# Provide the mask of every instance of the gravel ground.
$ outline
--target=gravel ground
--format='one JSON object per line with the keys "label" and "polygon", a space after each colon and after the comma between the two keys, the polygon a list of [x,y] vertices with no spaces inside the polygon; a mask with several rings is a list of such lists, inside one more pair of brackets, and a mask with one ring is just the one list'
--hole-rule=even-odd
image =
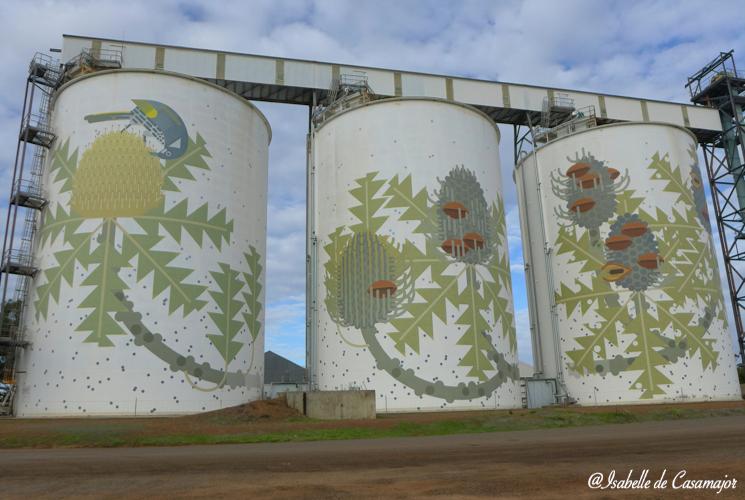
{"label": "gravel ground", "polygon": [[625,477],[632,468],[636,479],[643,468],[650,469],[649,476],[653,481],[667,468],[667,479],[686,469],[688,478],[709,479],[734,478],[745,482],[745,416],[734,416],[585,427],[431,437],[265,444],[83,449],[25,449],[0,451],[3,498],[171,498],[176,497],[199,498],[417,498],[437,496],[444,498],[598,498],[680,497],[687,498],[743,498],[745,484],[719,494],[710,490],[646,490],[598,491],[587,488],[589,474],[616,470],[617,477]]}

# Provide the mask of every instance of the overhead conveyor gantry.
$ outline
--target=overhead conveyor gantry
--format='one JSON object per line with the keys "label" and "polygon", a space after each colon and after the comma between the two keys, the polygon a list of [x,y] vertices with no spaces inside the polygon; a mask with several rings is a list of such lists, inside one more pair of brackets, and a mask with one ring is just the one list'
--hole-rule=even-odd
{"label": "overhead conveyor gantry", "polygon": [[626,121],[653,121],[669,123],[687,127],[704,143],[722,132],[718,110],[700,106],[579,91],[377,68],[304,60],[124,41],[65,35],[62,51],[62,61],[71,60],[86,49],[92,53],[120,52],[122,69],[152,69],[176,72],[211,81],[227,88],[248,99],[306,105],[322,101],[340,75],[360,74],[365,76],[370,87],[377,96],[423,96],[452,100],[472,105],[487,113],[497,123],[528,126],[528,116],[533,124],[540,124],[545,98],[552,102],[560,95],[572,101],[577,109],[595,107],[598,124]]}

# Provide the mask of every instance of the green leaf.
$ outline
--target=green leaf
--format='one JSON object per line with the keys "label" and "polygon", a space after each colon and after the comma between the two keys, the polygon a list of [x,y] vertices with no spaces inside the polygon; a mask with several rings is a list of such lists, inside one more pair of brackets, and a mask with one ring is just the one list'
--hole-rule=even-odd
{"label": "green leaf", "polygon": [[[506,253],[503,258],[500,258],[496,250],[486,267],[490,280],[486,279],[477,271],[484,289],[485,296],[488,300],[487,307],[491,306],[493,313],[493,320],[495,330],[500,324],[502,333],[508,338],[511,351],[514,352],[517,350],[517,342],[514,318],[509,300],[502,297],[501,293],[503,289],[508,297],[512,296],[511,278],[509,274],[509,262]],[[507,274],[505,277],[505,270]]]}
{"label": "green leaf", "polygon": [[[507,246],[508,244],[507,238],[506,217],[503,202],[499,196],[489,209],[489,224],[490,236],[489,240],[497,244]],[[509,272],[509,265],[507,269]]]}
{"label": "green leaf", "polygon": [[231,234],[233,230],[233,221],[226,218],[226,209],[224,208],[211,217],[208,216],[208,203],[204,204],[192,212],[188,213],[187,199],[183,199],[167,211],[164,204],[145,215],[136,217],[135,221],[148,233],[153,233],[153,228],[160,224],[174,239],[178,244],[182,240],[182,229],[186,231],[199,246],[203,247],[203,236],[206,235],[219,251],[224,243],[229,243]]}
{"label": "green leaf", "polygon": [[249,253],[244,253],[244,257],[249,269],[249,273],[243,273],[243,278],[247,286],[248,291],[242,293],[247,307],[247,312],[243,313],[244,320],[250,334],[254,340],[258,337],[261,331],[261,326],[260,316],[262,308],[262,304],[260,300],[260,295],[262,290],[261,279],[262,270],[261,261],[261,256],[253,246],[249,246]]}
{"label": "green leaf", "polygon": [[466,327],[464,333],[458,341],[458,345],[468,346],[468,350],[458,365],[470,368],[467,376],[478,378],[483,381],[488,380],[487,372],[495,369],[491,361],[485,353],[495,350],[487,334],[492,327],[481,312],[489,309],[489,300],[480,294],[477,288],[476,274],[473,265],[466,268],[467,283],[462,292],[456,297],[455,302],[461,306],[465,306],[461,315],[455,323]]}
{"label": "green leaf", "polygon": [[355,233],[361,232],[376,233],[388,218],[384,216],[374,216],[387,200],[381,197],[376,196],[378,192],[385,183],[383,180],[374,180],[379,172],[371,172],[365,176],[356,180],[358,186],[349,192],[360,204],[349,209],[352,214],[361,222],[349,227]]}
{"label": "green leaf", "polygon": [[583,264],[579,272],[584,272],[595,271],[605,264],[601,248],[591,244],[589,231],[583,231],[579,239],[577,236],[577,229],[565,226],[559,227],[556,243],[556,255],[570,254],[572,258],[570,262]]}
{"label": "green leaf", "polygon": [[490,216],[491,215],[492,219],[498,223],[497,226],[498,230],[496,233],[506,238],[506,215],[503,201],[501,197],[497,195],[495,202],[492,203]]}
{"label": "green leaf", "polygon": [[204,158],[212,157],[206,147],[206,143],[200,134],[197,134],[196,141],[190,138],[186,152],[177,159],[166,161],[163,168],[164,174],[164,181],[162,189],[165,191],[179,191],[173,179],[196,180],[188,167],[209,170],[209,166]]}
{"label": "green leaf", "polygon": [[165,291],[168,291],[169,315],[183,306],[182,314],[185,316],[195,310],[201,310],[207,302],[198,298],[207,290],[207,286],[185,283],[186,279],[194,272],[190,269],[172,266],[168,265],[181,254],[180,253],[167,251],[155,250],[154,247],[165,238],[159,235],[156,227],[149,226],[150,232],[146,234],[131,234],[127,230],[117,223],[117,225],[123,234],[123,255],[128,261],[137,256],[137,267],[136,280],[140,282],[152,273],[153,278],[152,289],[152,298],[155,298]]}
{"label": "green leaf", "polygon": [[701,241],[703,229],[696,223],[690,223],[696,220],[696,214],[689,208],[683,213],[673,207],[670,216],[657,207],[654,217],[642,210],[641,215],[648,221],[649,228],[655,232],[659,252],[663,259],[660,271],[665,278],[659,286],[663,291],[679,305],[689,298],[695,300],[701,299],[708,304],[715,306],[723,303],[723,297],[719,283],[716,259],[712,251],[710,240]]}
{"label": "green leaf", "polygon": [[400,221],[416,221],[417,223],[412,230],[413,233],[423,233],[428,234],[436,232],[438,228],[436,217],[428,203],[428,194],[426,188],[423,188],[414,194],[412,186],[412,179],[410,175],[399,181],[399,175],[395,175],[388,183],[388,187],[385,192],[385,196],[389,197],[386,208],[402,208],[404,209],[399,217]]}
{"label": "green leaf", "polygon": [[118,250],[115,244],[115,224],[113,220],[104,220],[99,246],[89,255],[88,262],[97,266],[88,275],[80,285],[85,286],[93,286],[93,290],[77,307],[94,309],[75,330],[82,332],[91,332],[83,342],[96,343],[100,346],[114,346],[109,336],[116,335],[125,335],[125,330],[112,318],[111,313],[126,312],[126,307],[117,296],[127,289],[126,283],[118,277],[118,273],[121,268],[130,266],[127,260]]}
{"label": "green leaf", "polygon": [[641,294],[637,293],[635,297],[636,305],[636,315],[626,326],[626,333],[631,333],[635,335],[635,341],[627,348],[626,353],[637,355],[634,360],[626,369],[632,371],[641,370],[640,376],[632,383],[632,389],[638,389],[642,390],[641,399],[650,399],[657,395],[663,395],[666,391],[660,386],[672,384],[671,380],[659,370],[659,367],[670,363],[659,351],[667,347],[663,338],[660,334],[666,325],[650,314]]}
{"label": "green leaf", "polygon": [[240,274],[227,263],[218,263],[221,272],[214,271],[210,273],[214,280],[219,290],[209,292],[220,312],[210,312],[209,316],[220,333],[208,334],[207,337],[216,348],[227,364],[234,359],[244,344],[233,339],[246,324],[241,320],[235,319],[243,308],[243,303],[236,298],[246,285],[238,278]]}
{"label": "green leaf", "polygon": [[69,139],[52,152],[52,157],[49,170],[49,178],[56,182],[64,181],[59,192],[64,193],[72,190],[72,180],[77,167],[78,153],[78,148],[71,153],[69,151]]}
{"label": "green leaf", "polygon": [[65,232],[65,241],[69,241],[69,237],[73,235],[86,218],[74,215],[71,211],[69,214],[64,210],[62,204],[58,203],[55,210],[51,208],[46,208],[44,212],[44,218],[42,227],[39,233],[39,247],[43,247],[47,241],[54,241],[61,233]]}
{"label": "green leaf", "polygon": [[591,286],[586,285],[579,280],[575,280],[575,284],[579,286],[578,290],[573,290],[563,283],[560,283],[560,290],[555,293],[555,304],[565,304],[567,318],[571,316],[577,307],[579,307],[582,315],[585,315],[593,306],[599,302],[604,302],[599,299],[615,297],[619,294],[611,288],[610,284],[595,274],[591,281]]}
{"label": "green leaf", "polygon": [[[430,337],[434,336],[433,323],[435,317],[443,322],[447,322],[446,313],[447,300],[457,304],[458,292],[458,279],[465,271],[465,267],[457,276],[447,276],[437,272],[441,269],[441,265],[429,265],[432,276],[432,281],[439,286],[431,288],[417,288],[416,293],[422,298],[424,302],[411,302],[405,306],[405,310],[410,316],[394,318],[389,324],[395,329],[388,334],[394,342],[398,351],[405,354],[407,346],[415,352],[419,353],[419,334],[420,330]],[[432,258],[431,254],[426,257]]]}
{"label": "green leaf", "polygon": [[708,330],[701,324],[691,324],[693,314],[685,312],[671,312],[676,303],[672,301],[658,301],[656,303],[661,324],[671,326],[678,334],[678,340],[684,339],[686,344],[689,355],[694,355],[698,352],[700,355],[702,367],[705,369],[710,367],[714,369],[717,367],[719,352],[714,349],[715,343],[715,339],[706,336]]}
{"label": "green leaf", "polygon": [[402,261],[410,268],[413,278],[415,279],[422,275],[428,269],[432,269],[433,281],[447,283],[447,277],[443,277],[443,272],[448,268],[450,264],[444,254],[431,239],[428,239],[425,245],[425,250],[423,253],[413,242],[406,240],[403,245],[401,252]]}
{"label": "green leaf", "polygon": [[86,234],[71,234],[71,231],[66,234],[65,239],[70,248],[53,253],[57,264],[41,272],[46,282],[36,287],[37,299],[35,303],[36,317],[46,318],[50,299],[59,304],[59,297],[62,281],[66,282],[69,286],[73,286],[75,267],[75,263],[79,261],[84,265],[89,261],[90,243],[93,236],[98,229]]}
{"label": "green leaf", "polygon": [[644,198],[634,196],[636,190],[626,189],[616,195],[616,214],[621,215],[632,213],[635,213],[639,208],[644,200]]}
{"label": "green leaf", "polygon": [[677,200],[682,201],[691,207],[695,206],[695,202],[693,198],[692,191],[687,185],[681,172],[680,166],[673,168],[666,154],[662,159],[657,152],[652,157],[652,161],[647,167],[653,171],[651,179],[667,181],[663,191],[678,194]]}
{"label": "green leaf", "polygon": [[644,210],[640,210],[640,214],[644,220],[648,221],[648,227],[656,232],[660,231],[661,239],[666,240],[673,239],[678,236],[684,236],[696,238],[704,231],[696,221],[696,215],[693,209],[689,207],[683,213],[675,207],[670,208],[672,215],[669,215],[659,207],[656,207],[654,216]]}
{"label": "green leaf", "polygon": [[458,278],[465,270],[461,271],[457,276],[443,274],[451,266],[442,251],[428,238],[424,253],[414,244],[407,240],[403,245],[401,252],[401,258],[404,265],[408,267],[414,281],[429,269],[433,287],[417,287],[416,292],[425,302],[411,302],[404,307],[409,316],[394,318],[389,324],[396,329],[388,334],[395,343],[397,349],[404,354],[407,346],[415,352],[419,353],[419,334],[420,330],[430,337],[434,335],[433,322],[435,316],[445,323],[447,300],[455,300],[458,294]]}
{"label": "green leaf", "polygon": [[628,305],[634,296],[630,295],[624,302],[617,305],[610,305],[604,300],[597,301],[597,313],[601,319],[597,325],[584,325],[589,334],[584,336],[576,337],[573,339],[581,348],[566,351],[573,364],[571,368],[582,375],[586,372],[595,373],[595,359],[606,359],[606,351],[607,343],[618,346],[617,329],[618,323],[627,324],[630,320]]}
{"label": "green leaf", "polygon": [[674,255],[666,259],[661,268],[666,277],[661,287],[665,292],[679,304],[683,303],[687,297],[696,298],[702,294],[697,291],[705,289],[712,284],[705,276],[702,264],[707,256],[707,245],[703,243],[684,238],[673,240],[676,250]]}

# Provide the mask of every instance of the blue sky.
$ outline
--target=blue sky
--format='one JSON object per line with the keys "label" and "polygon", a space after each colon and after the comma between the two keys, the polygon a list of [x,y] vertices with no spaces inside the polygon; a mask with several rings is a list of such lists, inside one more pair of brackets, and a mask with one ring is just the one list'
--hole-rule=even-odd
{"label": "blue sky", "polygon": [[[404,1],[378,0],[374,2],[273,0],[269,1],[181,1],[171,0],[23,1],[3,0],[0,4],[0,174],[0,206],[5,210],[10,174],[7,166],[12,164],[26,69],[33,52],[61,46],[61,33],[76,34],[376,66],[686,102],[685,78],[722,51],[734,48],[745,70],[744,1],[608,1],[596,0],[468,1]],[[304,266],[305,198],[304,177],[307,109],[299,106],[258,103],[272,125],[274,136],[270,151],[266,347],[303,364],[304,360]],[[511,180],[512,130],[503,126],[502,158],[521,359],[530,360],[530,345],[514,184]]]}

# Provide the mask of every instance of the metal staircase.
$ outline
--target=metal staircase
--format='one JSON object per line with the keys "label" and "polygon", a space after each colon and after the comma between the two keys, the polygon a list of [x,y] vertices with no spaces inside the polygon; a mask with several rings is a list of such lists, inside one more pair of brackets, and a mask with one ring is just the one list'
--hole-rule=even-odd
{"label": "metal staircase", "polygon": [[[34,261],[34,240],[41,213],[48,202],[42,188],[42,180],[47,152],[56,138],[49,124],[51,96],[58,86],[61,79],[61,67],[58,61],[45,54],[37,53],[30,63],[26,86],[8,205],[3,246],[0,263],[0,291],[1,295],[0,326],[0,353],[6,359],[2,374],[2,381],[11,386],[10,395],[15,393],[16,363],[20,349],[25,346],[23,318],[31,283],[38,270]],[[0,398],[0,414],[12,412],[12,397]]]}

